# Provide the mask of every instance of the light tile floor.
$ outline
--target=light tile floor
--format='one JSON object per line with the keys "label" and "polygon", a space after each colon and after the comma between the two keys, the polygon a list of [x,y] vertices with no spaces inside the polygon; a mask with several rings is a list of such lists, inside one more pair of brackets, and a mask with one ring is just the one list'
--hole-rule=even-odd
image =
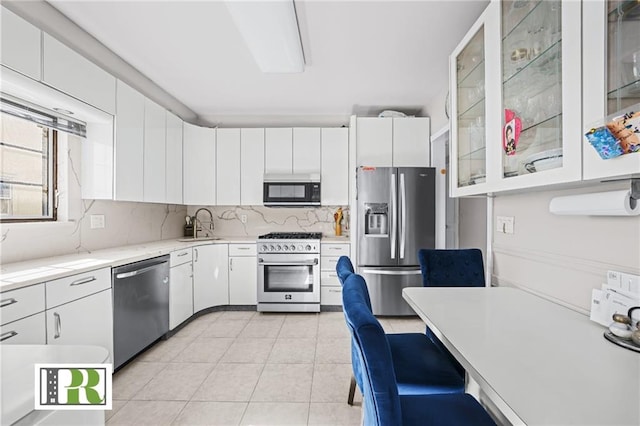
{"label": "light tile floor", "polygon": [[[350,340],[342,312],[325,312],[318,314],[269,314],[241,311],[213,312],[197,318],[168,340],[160,341],[113,376],[113,410],[107,413],[108,425],[360,425],[362,397],[356,391],[356,404],[349,406],[346,402],[351,371]],[[416,318],[383,318],[379,320],[386,332],[424,332],[424,323]]]}

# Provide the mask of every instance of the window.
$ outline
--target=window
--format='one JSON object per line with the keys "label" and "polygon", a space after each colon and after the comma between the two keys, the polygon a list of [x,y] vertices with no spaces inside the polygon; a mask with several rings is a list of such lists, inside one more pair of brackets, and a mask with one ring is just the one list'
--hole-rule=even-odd
{"label": "window", "polygon": [[7,222],[56,220],[55,196],[57,172],[56,168],[57,158],[57,131],[34,122],[7,114],[3,112],[0,117],[0,221]]}

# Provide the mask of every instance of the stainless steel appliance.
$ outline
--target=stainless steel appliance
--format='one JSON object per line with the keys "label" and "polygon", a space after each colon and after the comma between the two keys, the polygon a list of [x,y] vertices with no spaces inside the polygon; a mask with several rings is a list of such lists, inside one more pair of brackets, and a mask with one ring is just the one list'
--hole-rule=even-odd
{"label": "stainless steel appliance", "polygon": [[265,174],[263,186],[263,201],[265,206],[276,207],[320,206],[320,174]]}
{"label": "stainless steel appliance", "polygon": [[421,274],[417,254],[419,248],[435,248],[435,168],[426,168],[358,167],[357,174],[358,238],[357,257],[358,272],[366,279],[369,289],[374,315],[416,315],[402,297],[402,288],[422,285]]}
{"label": "stainless steel appliance", "polygon": [[320,233],[271,233],[258,237],[258,279],[257,310],[264,312],[320,312]]}
{"label": "stainless steel appliance", "polygon": [[169,331],[169,255],[146,260],[126,265],[112,269],[114,323],[114,369],[119,367]]}

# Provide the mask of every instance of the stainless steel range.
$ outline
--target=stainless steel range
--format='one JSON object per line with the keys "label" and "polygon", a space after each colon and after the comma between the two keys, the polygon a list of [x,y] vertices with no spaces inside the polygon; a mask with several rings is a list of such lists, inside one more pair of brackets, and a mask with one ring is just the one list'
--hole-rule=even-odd
{"label": "stainless steel range", "polygon": [[270,233],[258,237],[258,279],[257,310],[264,312],[320,312],[320,233]]}

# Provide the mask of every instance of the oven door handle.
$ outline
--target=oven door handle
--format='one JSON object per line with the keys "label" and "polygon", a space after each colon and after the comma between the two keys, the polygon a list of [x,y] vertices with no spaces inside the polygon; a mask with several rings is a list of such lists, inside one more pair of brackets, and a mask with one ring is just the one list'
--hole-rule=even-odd
{"label": "oven door handle", "polygon": [[318,259],[309,260],[305,261],[299,261],[277,262],[265,261],[260,257],[257,262],[265,266],[297,266],[301,265],[308,266],[313,266],[318,264]]}

